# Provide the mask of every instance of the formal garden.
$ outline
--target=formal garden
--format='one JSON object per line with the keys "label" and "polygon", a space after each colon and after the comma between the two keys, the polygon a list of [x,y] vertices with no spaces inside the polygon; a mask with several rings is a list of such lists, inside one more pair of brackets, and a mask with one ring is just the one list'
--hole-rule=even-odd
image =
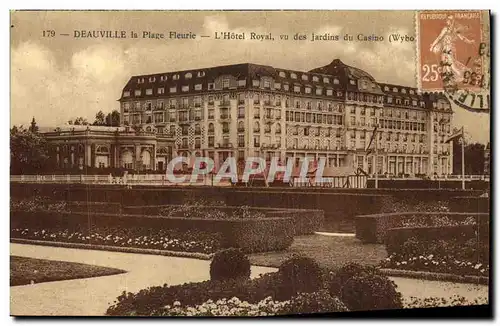
{"label": "formal garden", "polygon": [[[318,209],[233,205],[201,199],[188,200],[181,204],[128,205],[120,202],[92,202],[55,200],[49,197],[33,196],[22,198],[11,198],[11,241],[29,243],[115,251],[144,250],[139,252],[151,254],[184,255],[212,261],[210,268],[211,280],[202,282],[146,288],[136,293],[123,293],[107,311],[108,315],[208,316],[241,316],[282,315],[318,312],[336,312],[479,304],[487,303],[487,297],[473,303],[462,297],[403,298],[387,275],[488,284],[490,267],[489,213],[479,213],[470,208],[468,212],[457,212],[452,200],[417,201],[388,200],[389,196],[381,196],[375,214],[359,214],[353,219],[354,233],[350,236],[326,236],[315,234],[333,214]],[[255,279],[249,279],[250,264],[278,268],[277,272],[267,274]]]}

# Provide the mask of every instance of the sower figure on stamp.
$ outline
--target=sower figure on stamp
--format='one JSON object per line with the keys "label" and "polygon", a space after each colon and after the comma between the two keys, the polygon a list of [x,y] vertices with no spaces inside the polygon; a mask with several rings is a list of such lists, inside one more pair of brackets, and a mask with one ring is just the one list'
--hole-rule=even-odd
{"label": "sower figure on stamp", "polygon": [[469,44],[475,43],[475,40],[469,39],[462,34],[463,31],[468,29],[467,26],[462,26],[455,22],[454,17],[450,15],[446,21],[446,26],[441,31],[439,35],[430,46],[430,51],[441,55],[441,62],[443,66],[443,70],[449,70],[447,71],[443,71],[444,74],[448,73],[448,74],[452,73],[454,76],[456,81],[459,82],[463,79],[464,73],[467,69],[465,65],[456,58],[456,51],[455,42],[457,38]]}

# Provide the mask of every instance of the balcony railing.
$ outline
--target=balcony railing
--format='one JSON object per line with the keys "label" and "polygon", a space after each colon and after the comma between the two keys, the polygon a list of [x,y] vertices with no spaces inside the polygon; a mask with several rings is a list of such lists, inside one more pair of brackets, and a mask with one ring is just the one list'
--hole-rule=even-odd
{"label": "balcony railing", "polygon": [[242,99],[238,100],[238,104],[241,105],[245,104],[245,100],[240,100]]}
{"label": "balcony railing", "polygon": [[281,106],[281,101],[278,101],[274,104],[277,106]]}
{"label": "balcony railing", "polygon": [[245,128],[238,128],[237,131],[240,132],[244,132],[245,130]]}
{"label": "balcony railing", "polygon": [[255,100],[254,99],[253,104],[260,104],[260,100]]}
{"label": "balcony railing", "polygon": [[229,114],[221,114],[220,117],[221,120],[226,120],[231,119],[231,115]]}
{"label": "balcony railing", "polygon": [[254,118],[256,119],[260,119],[260,114],[254,114]]}
{"label": "balcony railing", "polygon": [[220,102],[220,106],[228,106],[230,105],[230,101],[228,100],[223,100]]}
{"label": "balcony railing", "polygon": [[214,134],[214,130],[208,130],[207,132],[210,136],[210,134]]}
{"label": "balcony railing", "polygon": [[179,149],[189,149],[189,144],[180,144],[179,147]]}
{"label": "balcony railing", "polygon": [[245,118],[245,114],[238,114],[237,118],[238,116],[238,119],[242,119]]}
{"label": "balcony railing", "polygon": [[269,100],[265,100],[264,103],[264,105],[271,105],[271,101]]}
{"label": "balcony railing", "polygon": [[222,132],[225,133],[229,133],[230,131],[230,129],[223,129]]}
{"label": "balcony railing", "polygon": [[232,143],[218,143],[218,147],[221,148],[231,148],[233,147]]}
{"label": "balcony railing", "polygon": [[254,141],[254,147],[260,147],[260,143],[255,143]]}

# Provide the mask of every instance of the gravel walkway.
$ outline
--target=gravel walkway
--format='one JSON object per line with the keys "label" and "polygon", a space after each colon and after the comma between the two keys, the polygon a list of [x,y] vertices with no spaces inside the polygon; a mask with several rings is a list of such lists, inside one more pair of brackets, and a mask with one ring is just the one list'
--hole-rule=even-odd
{"label": "gravel walkway", "polygon": [[[11,315],[33,315],[96,316],[103,315],[109,306],[123,291],[136,292],[147,287],[162,285],[166,283],[174,285],[189,282],[197,282],[209,279],[209,261],[185,258],[125,253],[40,246],[11,243],[11,255],[82,263],[116,268],[129,271],[123,274],[93,278],[51,282],[32,285],[10,287]],[[480,297],[488,297],[488,287],[484,285],[476,285],[435,281],[431,281],[397,277],[391,277],[396,283],[400,292],[407,298],[411,296],[422,298],[436,296],[448,298],[456,294],[463,296],[470,300]],[[256,277],[260,274],[275,271],[275,268],[252,266],[252,277]]]}

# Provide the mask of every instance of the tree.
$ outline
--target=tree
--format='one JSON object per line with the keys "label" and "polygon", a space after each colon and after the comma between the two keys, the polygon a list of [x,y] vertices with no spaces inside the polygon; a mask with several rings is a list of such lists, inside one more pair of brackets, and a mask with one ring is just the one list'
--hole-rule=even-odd
{"label": "tree", "polygon": [[93,125],[102,126],[106,125],[106,120],[105,122],[106,117],[104,113],[101,111],[100,111],[96,114],[95,119]]}
{"label": "tree", "polygon": [[119,126],[120,124],[120,113],[116,110],[114,110],[110,113],[108,113],[105,119],[105,125],[108,126]]}
{"label": "tree", "polygon": [[26,129],[22,126],[15,126],[10,129],[10,136],[11,164],[10,166],[11,174],[19,174],[36,173],[46,168],[49,163],[49,146],[46,140],[39,134]]}
{"label": "tree", "polygon": [[[464,147],[465,171],[465,175],[479,175],[484,173],[485,151],[485,145],[480,143],[472,143],[468,144],[466,143]],[[453,141],[453,170],[454,174],[461,174],[462,168],[462,159],[461,144],[457,141]]]}
{"label": "tree", "polygon": [[73,125],[89,125],[88,120],[82,117],[78,117],[73,120],[70,120],[69,119],[68,124]]}

